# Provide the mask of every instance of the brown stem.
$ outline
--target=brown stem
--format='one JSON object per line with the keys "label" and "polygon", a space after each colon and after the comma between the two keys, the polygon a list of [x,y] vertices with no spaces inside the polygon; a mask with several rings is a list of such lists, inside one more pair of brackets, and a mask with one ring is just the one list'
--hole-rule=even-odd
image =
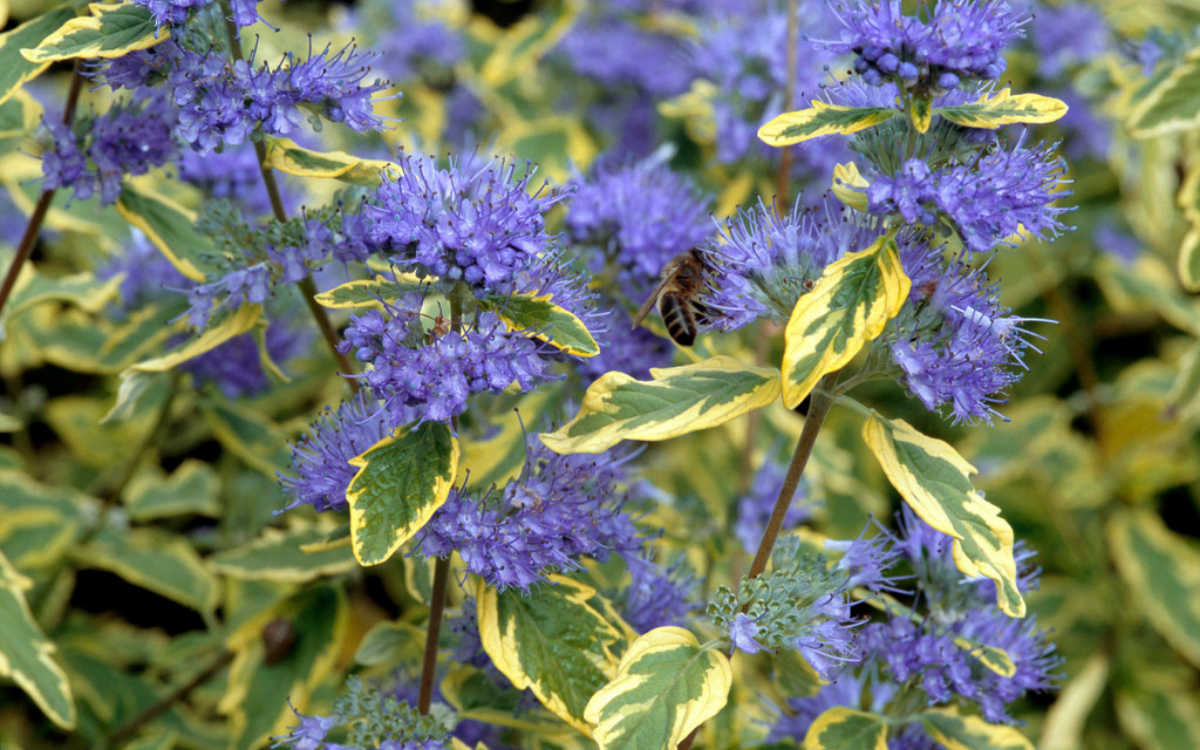
{"label": "brown stem", "polygon": [[[428,714],[431,705],[435,676],[441,626],[443,618],[449,578],[450,558],[437,558],[435,566],[426,639],[418,698],[418,712],[423,715]],[[463,292],[462,286],[456,286],[448,295],[451,311],[451,330],[456,333],[462,332]],[[457,434],[459,425],[457,416],[451,419],[453,431]]]}
{"label": "brown stem", "polygon": [[[55,189],[49,189],[42,192],[29,219],[26,228],[10,266],[0,287],[0,311],[2,311],[14,287],[21,270],[31,254],[39,233],[56,191]],[[80,73],[80,61],[76,60],[75,67],[64,107],[63,124],[70,127],[73,121],[77,105],[82,89],[84,77]]]}
{"label": "brown stem", "polygon": [[[342,373],[349,375],[354,373],[354,368],[344,354],[338,350],[339,336],[325,310],[315,299],[317,292],[315,283],[307,276],[296,283],[308,308]],[[274,170],[268,165],[265,141],[258,139],[253,142],[260,171],[273,213],[275,219],[282,224],[287,222],[288,218]],[[227,3],[223,3],[227,35],[230,46],[231,54],[235,61],[242,61],[244,57],[238,35],[239,31]],[[359,391],[360,385],[355,377],[345,378],[354,394]]]}
{"label": "brown stem", "polygon": [[418,698],[418,712],[423,715],[428,714],[431,704],[436,672],[437,655],[449,578],[450,558],[437,558],[435,566],[429,618]]}
{"label": "brown stem", "polygon": [[193,690],[209,680],[234,659],[234,652],[224,651],[217,659],[187,682],[131,719],[107,737],[102,746],[104,748],[118,746],[143,726],[159,716],[176,703],[182,700]]}
{"label": "brown stem", "polygon": [[750,570],[747,576],[754,578],[761,574],[765,569],[802,475],[815,443],[817,435],[834,402],[829,389],[835,383],[836,373],[824,376],[812,392],[809,409],[790,465]]}

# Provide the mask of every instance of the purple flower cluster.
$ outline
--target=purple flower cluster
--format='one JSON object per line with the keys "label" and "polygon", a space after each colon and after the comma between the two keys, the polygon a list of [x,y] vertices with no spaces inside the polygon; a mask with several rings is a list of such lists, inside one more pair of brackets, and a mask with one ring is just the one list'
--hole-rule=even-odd
{"label": "purple flower cluster", "polygon": [[564,196],[544,194],[544,187],[532,196],[526,191],[534,170],[527,168],[525,174],[514,182],[516,168],[510,162],[480,159],[477,154],[441,169],[431,157],[401,153],[399,157],[400,175],[383,183],[372,195],[363,211],[371,221],[371,240],[399,266],[419,270],[447,280],[464,280],[475,288],[495,292],[511,291],[514,278],[547,251],[551,239],[545,230],[544,213]]}
{"label": "purple flower cluster", "polygon": [[494,312],[479,312],[463,332],[450,331],[448,321],[440,315],[431,318],[422,314],[423,299],[418,293],[408,293],[394,303],[385,305],[385,313],[375,310],[353,317],[338,350],[347,353],[353,350],[356,360],[372,365],[361,381],[384,403],[393,429],[399,427],[412,417],[410,407],[421,407],[420,420],[445,421],[464,412],[471,393],[498,393],[515,381],[523,390],[551,377],[547,372],[547,362],[541,357],[545,346],[520,331],[512,332]]}
{"label": "purple flower cluster", "polygon": [[999,245],[1015,245],[1023,234],[1050,240],[1066,229],[1057,217],[1072,209],[1052,205],[1053,201],[1071,195],[1065,188],[1065,163],[1053,153],[1054,145],[1040,145],[1026,149],[1023,137],[1009,148],[1000,148],[972,164],[933,169],[922,159],[910,159],[893,175],[874,175],[866,191],[869,213],[883,217],[897,212],[908,223],[932,226],[941,215],[957,230],[967,249],[973,252],[986,252]]}
{"label": "purple flower cluster", "polygon": [[591,455],[559,455],[548,450],[533,433],[526,438],[527,459],[521,476],[498,491],[477,499],[457,489],[416,536],[421,555],[444,557],[458,551],[468,572],[475,573],[500,590],[512,587],[524,590],[544,579],[548,572],[580,569],[579,556],[588,556],[603,563],[614,553],[630,558],[642,547],[632,518],[622,511],[623,501],[617,490],[624,459],[611,454]]}
{"label": "purple flower cluster", "polygon": [[[951,538],[932,529],[906,508],[899,519],[900,532],[882,537],[897,559],[901,558],[914,570],[918,598],[930,611],[918,619],[899,612],[863,625],[854,641],[861,658],[834,675],[834,680],[814,697],[788,700],[792,715],[781,719],[772,730],[771,740],[803,736],[817,716],[834,705],[887,714],[891,705],[913,708],[915,695],[931,706],[962,700],[978,703],[987,721],[1014,723],[1005,707],[1027,692],[1049,689],[1059,676],[1052,672],[1062,663],[1033,618],[1011,619],[994,607],[994,582],[965,581],[955,567],[951,553]],[[1013,661],[1015,672],[1007,677],[985,666],[964,647],[963,640],[1003,650]],[[1037,572],[1029,563],[1029,553],[1018,551],[1019,587],[1024,591],[1036,586]],[[906,747],[933,747],[923,733],[915,732],[898,746]]]}
{"label": "purple flower cluster", "polygon": [[1027,15],[1013,10],[1005,0],[941,0],[931,9],[927,3],[920,3],[918,16],[903,15],[901,0],[840,0],[830,5],[843,27],[840,40],[823,43],[832,53],[856,55],[855,70],[874,86],[892,80],[906,89],[932,92],[956,88],[966,80],[996,80],[1007,68],[1002,52],[1009,43],[1023,35],[1023,25],[1029,20]]}
{"label": "purple flower cluster", "polygon": [[310,431],[293,446],[291,468],[295,475],[279,475],[280,486],[291,501],[282,511],[303,505],[312,506],[317,512],[338,511],[347,509],[346,492],[357,470],[348,463],[390,434],[385,411],[361,393],[351,400],[341,403],[335,412],[329,409],[311,425]]}
{"label": "purple flower cluster", "polygon": [[[180,180],[200,188],[206,195],[216,199],[227,199],[239,207],[247,219],[268,214],[271,210],[269,198],[263,187],[257,156],[251,144],[245,143],[240,146],[232,146],[205,155],[187,148],[182,152],[178,166]],[[286,188],[286,184],[280,184],[283,202],[290,212],[297,203],[294,193]]]}
{"label": "purple flower cluster", "polygon": [[1036,51],[1040,76],[1049,79],[1055,79],[1068,69],[1087,63],[1101,56],[1110,46],[1110,30],[1100,11],[1091,5],[1075,2],[1056,7],[1044,5],[1038,9],[1031,24],[1031,38]]}
{"label": "purple flower cluster", "polygon": [[43,156],[44,189],[72,188],[75,199],[86,200],[98,193],[101,205],[108,205],[118,200],[125,175],[141,175],[172,160],[176,155],[176,147],[171,134],[174,110],[162,96],[150,96],[136,101],[117,104],[102,116],[96,117],[81,139],[71,128],[56,122],[46,124],[52,139]]}
{"label": "purple flower cluster", "polygon": [[[650,378],[650,368],[667,367],[671,365],[675,347],[669,338],[655,334],[645,327],[632,328],[627,324],[624,312],[617,313],[617,322],[604,334],[596,337],[601,350],[598,355],[580,361],[574,370],[585,386],[610,371],[618,370],[643,381]],[[617,303],[611,301],[609,308],[620,309]],[[597,330],[589,325],[594,334]]]}
{"label": "purple flower cluster", "polygon": [[910,300],[917,312],[910,326],[901,323],[898,335],[890,343],[892,359],[902,372],[905,386],[931,411],[948,405],[955,422],[989,419],[996,414],[992,404],[999,403],[1008,387],[1020,379],[1025,369],[1022,356],[1033,346],[1028,339],[1032,334],[1020,326],[1029,320],[1011,315],[1009,309],[1000,303],[998,285],[989,282],[983,272],[956,260],[948,265],[929,263],[911,274],[913,282]]}
{"label": "purple flower cluster", "polygon": [[711,197],[701,194],[691,183],[656,160],[650,159],[629,166],[617,167],[601,164],[585,179],[577,179],[578,189],[572,200],[565,221],[567,235],[573,242],[594,248],[593,270],[600,271],[607,261],[615,266],[617,286],[629,291],[633,302],[638,305],[656,284],[660,271],[673,257],[698,245],[713,233],[713,225],[706,213]]}
{"label": "purple flower cluster", "polygon": [[[209,5],[212,0],[133,0],[138,4],[147,8],[155,19],[157,27],[161,29],[164,25],[178,27],[184,24],[192,11]],[[257,5],[262,0],[230,0],[233,21],[239,26],[243,27],[251,25],[258,21],[260,17],[257,10]]]}
{"label": "purple flower cluster", "polygon": [[[181,364],[180,370],[193,374],[198,386],[208,383],[214,384],[227,398],[234,399],[253,396],[265,391],[271,383],[264,371],[259,346],[252,334],[244,334],[233,338],[212,350]],[[281,321],[269,326],[264,336],[265,353],[275,362],[284,362],[311,350],[313,336],[310,329],[296,327]]]}
{"label": "purple flower cluster", "polygon": [[[560,49],[577,73],[612,88],[625,87],[660,99],[684,92],[689,84],[685,45],[679,38],[659,32],[650,31],[622,16],[600,13],[575,25],[562,41]],[[662,64],[646,65],[647,60],[655,60]]]}
{"label": "purple flower cluster", "polygon": [[695,612],[698,605],[690,600],[698,582],[693,576],[685,574],[679,562],[665,567],[652,562],[649,558],[636,555],[625,555],[632,581],[617,602],[620,612],[627,623],[641,634],[658,627],[684,624]]}

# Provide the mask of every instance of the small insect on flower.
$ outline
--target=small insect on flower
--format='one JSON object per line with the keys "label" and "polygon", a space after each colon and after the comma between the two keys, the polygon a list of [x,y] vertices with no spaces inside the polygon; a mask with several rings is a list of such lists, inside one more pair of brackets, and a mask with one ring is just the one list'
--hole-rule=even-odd
{"label": "small insect on flower", "polygon": [[691,346],[697,336],[699,325],[707,322],[710,313],[707,307],[695,298],[706,287],[704,278],[706,264],[702,253],[694,248],[676,256],[665,265],[660,275],[661,281],[648,297],[633,321],[635,329],[646,317],[652,308],[657,305],[668,333],[673,340],[682,346]]}

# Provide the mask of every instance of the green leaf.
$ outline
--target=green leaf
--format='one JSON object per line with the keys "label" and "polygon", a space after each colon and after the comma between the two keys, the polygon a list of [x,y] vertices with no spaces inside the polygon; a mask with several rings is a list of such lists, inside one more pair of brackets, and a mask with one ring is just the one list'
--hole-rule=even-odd
{"label": "green leaf", "polygon": [[541,57],[554,48],[570,29],[581,7],[579,3],[568,2],[551,4],[549,13],[529,14],[505,30],[497,39],[487,58],[480,67],[480,78],[491,90],[495,90],[530,73]]}
{"label": "green leaf", "polygon": [[5,100],[0,105],[0,139],[19,137],[22,138],[35,131],[42,119],[44,111],[40,102],[23,89],[17,89]]}
{"label": "green leaf", "polygon": [[55,8],[5,33],[0,36],[0,102],[5,102],[26,82],[38,76],[49,66],[48,62],[32,63],[21,55],[22,50],[37,47],[40,42],[76,16],[74,8],[70,3]]}
{"label": "green leaf", "polygon": [[711,648],[701,646],[692,633],[682,628],[670,626],[651,630],[632,643],[619,664],[615,678],[593,696],[585,708],[585,718],[596,727],[592,735],[601,750],[657,750],[674,747],[700,725],[717,714],[725,706],[732,683],[732,671],[727,657]]}
{"label": "green leaf", "polygon": [[325,547],[319,551],[307,552],[304,547],[322,542],[328,532],[318,528],[284,531],[266,528],[262,537],[240,547],[218,553],[209,559],[210,565],[214,571],[236,578],[303,583],[325,576],[337,575],[354,569],[356,564],[347,544]]}
{"label": "green leaf", "polygon": [[1194,665],[1200,666],[1200,551],[1167,529],[1156,515],[1143,511],[1128,511],[1113,515],[1107,530],[1111,553],[1119,573],[1148,620],[1165,639]]}
{"label": "green leaf", "polygon": [[1011,526],[1001,518],[999,509],[985,500],[982,494],[973,488],[970,478],[977,471],[947,443],[924,435],[902,420],[889,421],[875,414],[863,425],[863,438],[879,462],[890,482],[913,510],[930,526],[954,538],[952,552],[956,567],[968,577],[986,576],[996,582],[997,603],[1001,610],[1013,617],[1024,617],[1025,604],[1017,587],[1017,569],[1013,554],[1014,536]]}
{"label": "green leaf", "polygon": [[1177,66],[1162,81],[1158,82],[1132,110],[1128,119],[1128,126],[1136,138],[1146,138],[1190,129],[1200,122],[1200,59],[1191,59]]}
{"label": "green leaf", "polygon": [[35,306],[51,302],[66,303],[95,314],[105,309],[119,293],[121,278],[98,279],[91,273],[81,273],[55,278],[51,278],[35,271],[22,275],[4,312],[6,317],[12,317]]}
{"label": "green leaf", "polygon": [[132,225],[142,230],[181,274],[195,282],[205,282],[207,273],[218,271],[212,261],[216,254],[208,238],[195,230],[196,215],[190,211],[164,197],[141,192],[126,184],[116,204],[117,211]]}
{"label": "green leaf", "polygon": [[372,279],[364,279],[347,282],[315,296],[315,300],[324,307],[334,309],[382,308],[382,303],[394,301],[407,292],[426,293],[438,280],[434,277],[419,279],[413,274],[396,274],[395,278],[379,275]]}
{"label": "green leaf", "polygon": [[222,509],[218,501],[219,481],[217,473],[208,463],[193,459],[185,459],[169,477],[142,474],[131,480],[122,497],[125,508],[132,520],[145,521],[182,515],[196,514],[217,517]]}
{"label": "green leaf", "polygon": [[167,339],[183,330],[182,323],[173,322],[186,311],[186,301],[180,299],[161,306],[153,306],[131,313],[128,319],[111,329],[96,324],[94,319],[75,319],[64,316],[40,321],[29,315],[20,319],[25,333],[34,341],[39,353],[48,361],[71,371],[109,375],[122,373],[139,360],[160,347]]}
{"label": "green leaf", "polygon": [[486,297],[478,301],[481,308],[495,311],[512,331],[528,331],[533,338],[544,341],[569,354],[585,357],[595,356],[600,350],[592,335],[577,316],[551,302],[551,295],[539,296],[535,293],[509,295],[505,297]]}
{"label": "green leaf", "polygon": [[876,714],[853,710],[843,706],[835,706],[825,711],[816,718],[807,731],[803,745],[804,750],[886,750],[887,723],[884,718]]}
{"label": "green leaf", "polygon": [[720,425],[748,412],[772,403],[779,395],[779,374],[772,369],[747,366],[728,356],[719,356],[708,360],[679,367],[650,369],[652,381],[639,381],[624,373],[614,371],[605,374],[588,388],[578,415],[555,432],[541,434],[540,438],[546,446],[558,453],[599,453],[624,440],[659,441]]}
{"label": "green leaf", "polygon": [[1194,691],[1166,688],[1156,690],[1120,689],[1116,695],[1117,717],[1126,734],[1140,747],[1158,750],[1193,750],[1200,747],[1200,696]]}
{"label": "green leaf", "polygon": [[[230,750],[248,750],[265,747],[269,737],[285,734],[297,723],[291,706],[305,712],[313,690],[328,679],[344,646],[344,640],[349,622],[349,610],[343,594],[333,586],[315,585],[243,624],[230,638],[226,646],[237,655],[229,673],[227,690],[218,707],[221,713],[228,715],[231,737]],[[296,624],[297,638],[286,657],[270,666],[264,662],[263,628],[275,618],[282,618]]]}
{"label": "green leaf", "polygon": [[618,660],[627,643],[622,625],[612,621],[587,603],[597,595],[592,588],[560,575],[550,575],[549,582],[533,587],[528,594],[512,588],[500,593],[477,578],[475,590],[480,637],[484,649],[496,667],[519,689],[530,688],[544,706],[568,723],[590,736],[591,728],[583,716],[588,700],[617,674]]}
{"label": "green leaf", "polygon": [[1200,223],[1195,223],[1185,236],[1182,242],[1177,263],[1179,277],[1185,289],[1190,292],[1200,292]]}
{"label": "green leaf", "polygon": [[266,158],[264,164],[287,174],[305,177],[337,179],[341,181],[371,187],[379,186],[385,172],[396,167],[392,162],[357,157],[342,151],[318,152],[303,148],[289,139],[266,136],[265,140],[266,146]]}
{"label": "green leaf", "polygon": [[23,49],[21,53],[26,60],[40,64],[75,58],[117,58],[134,51],[148,48],[168,39],[167,29],[156,30],[156,22],[149,9],[128,0],[118,4],[93,3],[88,6],[91,15],[70,19],[53,33],[46,37],[33,49]]}
{"label": "green leaf", "polygon": [[919,721],[929,735],[947,750],[1034,750],[1034,746],[1014,726],[991,724],[978,717],[959,713],[955,708],[929,710],[919,715]]}
{"label": "green leaf", "polygon": [[1168,398],[1168,408],[1173,417],[1187,422],[1200,418],[1200,341],[1196,341],[1182,356],[1177,367],[1177,375]]}
{"label": "green leaf", "polygon": [[144,415],[149,409],[160,404],[167,392],[167,377],[159,373],[149,373],[130,370],[126,370],[120,374],[120,384],[117,397],[112,407],[100,420],[100,424],[123,421]]}
{"label": "green leaf", "polygon": [[823,136],[835,134],[848,135],[874,126],[900,114],[898,109],[878,107],[847,107],[814,101],[811,108],[782,114],[777,116],[758,129],[758,138],[770,146],[787,146]]}
{"label": "green leaf", "polygon": [[64,558],[77,537],[81,525],[78,519],[64,514],[58,509],[51,507],[26,507],[7,511],[0,515],[0,553],[7,557],[15,566],[26,571],[55,565]]}
{"label": "green leaf", "polygon": [[66,675],[53,658],[55,647],[42,633],[33,618],[23,592],[33,584],[15,569],[4,555],[0,553],[0,634],[0,677],[10,678],[30,696],[47,717],[62,729],[71,730],[75,724],[75,707]]}
{"label": "green leaf", "polygon": [[170,353],[137,363],[132,366],[135,371],[148,372],[163,372],[173,369],[184,362],[209,352],[227,341],[248,331],[257,323],[261,315],[261,307],[253,304],[244,304],[218,323],[209,325],[203,333],[176,346]]}
{"label": "green leaf", "polygon": [[353,549],[356,559],[364,566],[382,563],[419,530],[446,500],[456,474],[460,446],[446,423],[425,422],[412,429],[402,428],[399,434],[387,437],[349,462],[358,469],[347,491],[350,512]]}
{"label": "green leaf", "polygon": [[82,566],[106,570],[119,576],[133,584],[154,592],[206,615],[211,615],[218,605],[220,592],[217,580],[209,572],[191,544],[184,537],[146,528],[126,531],[120,534],[108,529],[100,531],[86,544],[71,551],[73,556]]}
{"label": "green leaf", "polygon": [[994,129],[1010,124],[1025,123],[1043,124],[1057,121],[1067,113],[1068,107],[1060,100],[1035,94],[1012,95],[1010,88],[1006,87],[978,101],[964,103],[960,105],[934,108],[933,113],[964,127]]}
{"label": "green leaf", "polygon": [[785,349],[782,368],[784,405],[791,409],[798,406],[822,377],[843,367],[869,342],[881,333],[888,321],[898,313],[908,295],[911,283],[901,268],[897,246],[891,235],[885,235],[864,250],[849,254],[829,265],[816,285],[797,302],[785,331]]}
{"label": "green leaf", "polygon": [[284,434],[276,423],[242,403],[227,401],[221,398],[206,398],[199,403],[207,425],[221,444],[249,465],[275,479],[278,472],[290,465],[291,453]]}
{"label": "green leaf", "polygon": [[[1109,658],[1105,655],[1098,653],[1091,656],[1084,665],[1063,684],[1054,703],[1046,713],[1039,744],[1045,750],[1066,750],[1085,747],[1084,732],[1089,716],[1096,707],[1106,688],[1111,666]],[[1200,747],[1199,743],[1188,747]]]}
{"label": "green leaf", "polygon": [[401,621],[397,622],[383,621],[375,624],[363,638],[355,655],[355,662],[363,666],[372,667],[390,667],[405,661],[414,663],[419,661],[423,652],[426,631],[410,623]]}

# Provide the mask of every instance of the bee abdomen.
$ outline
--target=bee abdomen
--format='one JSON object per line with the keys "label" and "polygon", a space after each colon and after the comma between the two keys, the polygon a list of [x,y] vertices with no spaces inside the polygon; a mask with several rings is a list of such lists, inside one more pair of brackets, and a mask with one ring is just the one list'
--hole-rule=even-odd
{"label": "bee abdomen", "polygon": [[697,333],[697,323],[687,301],[676,296],[665,294],[660,298],[659,306],[661,314],[668,333],[674,341],[683,346],[690,346],[694,343]]}

